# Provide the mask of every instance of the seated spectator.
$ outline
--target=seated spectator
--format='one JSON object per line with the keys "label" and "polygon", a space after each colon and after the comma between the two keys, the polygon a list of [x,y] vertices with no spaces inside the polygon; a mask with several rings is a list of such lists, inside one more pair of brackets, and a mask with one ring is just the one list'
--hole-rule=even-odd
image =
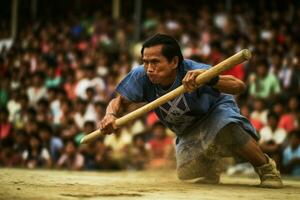
{"label": "seated spectator", "polygon": [[149,161],[149,151],[146,147],[144,140],[143,135],[139,134],[133,137],[133,139],[132,143],[129,148],[129,159],[130,167],[134,169],[140,170],[145,169],[146,166]]}
{"label": "seated spectator", "polygon": [[250,116],[251,120],[254,120],[258,122],[256,123],[261,123],[262,125],[266,125],[267,123],[267,116],[269,111],[268,110],[265,105],[265,103],[263,99],[261,99],[257,98],[256,100],[255,98],[253,105],[254,105],[254,109],[251,113]]}
{"label": "seated spectator", "polygon": [[37,111],[36,115],[37,121],[40,122],[46,123],[51,122],[53,118],[52,115],[49,105],[49,103],[47,99],[43,98],[39,100],[38,101],[36,107],[36,113]]}
{"label": "seated spectator", "polygon": [[27,122],[27,116],[26,118],[27,111],[29,108],[29,100],[27,96],[28,95],[20,95],[19,101],[20,105],[20,109],[12,116],[12,122],[16,128],[23,128]]}
{"label": "seated spectator", "polygon": [[49,151],[45,148],[42,147],[41,141],[39,137],[35,135],[31,135],[29,141],[29,146],[23,153],[22,157],[24,161],[25,166],[31,169],[33,168],[42,167],[46,167],[50,168],[52,164],[52,163]]}
{"label": "seated spectator", "polygon": [[72,140],[68,140],[65,144],[65,147],[63,153],[59,159],[57,163],[57,167],[71,170],[79,170],[83,169],[84,165],[84,156],[77,151],[75,144]]}
{"label": "seated spectator", "polygon": [[0,108],[0,141],[1,141],[6,138],[10,135],[13,128],[11,123],[9,121],[9,113],[7,109],[6,108],[2,108],[1,110]]}
{"label": "seated spectator", "polygon": [[25,130],[24,129],[20,129],[16,131],[14,135],[15,141],[13,145],[13,149],[15,153],[16,154],[20,156],[22,159],[22,153],[26,150],[28,146],[28,142],[26,138],[27,136],[27,134]]}
{"label": "seated spectator", "polygon": [[85,120],[85,115],[86,111],[87,103],[86,101],[79,98],[78,100],[77,98],[75,109],[76,109],[74,114],[73,117],[76,124],[80,129],[83,128]]}
{"label": "seated spectator", "polygon": [[114,168],[119,169],[124,169],[126,166],[128,162],[128,148],[132,141],[132,135],[126,131],[124,131],[121,129],[119,129],[119,130],[114,133],[115,134],[107,135],[104,140],[104,144],[109,148],[111,149],[111,157],[113,163],[114,161]]}
{"label": "seated spectator", "polygon": [[47,91],[46,86],[45,88],[43,83],[44,81],[44,74],[41,72],[37,72],[33,75],[32,80],[32,85],[27,90],[27,94],[29,98],[30,105],[32,105],[34,106],[37,101],[42,98],[46,97]]}
{"label": "seated spectator", "polygon": [[114,168],[114,164],[111,159],[111,149],[107,147],[104,143],[104,137],[100,137],[96,142],[96,143],[94,146],[96,147],[95,152],[96,150],[95,159],[95,165],[96,169],[104,169],[109,170],[107,169],[112,169]]}
{"label": "seated spectator", "polygon": [[266,99],[271,98],[275,95],[279,94],[281,90],[279,79],[272,73],[268,71],[268,63],[265,61],[261,61],[258,65],[256,69],[256,74],[252,74],[249,79],[250,83],[249,85],[250,89],[250,95],[253,97]]}
{"label": "seated spectator", "polygon": [[94,103],[96,102],[97,98],[95,91],[93,87],[90,87],[86,89],[86,97],[87,97],[86,99],[87,103],[85,115],[85,120],[93,121],[96,122],[97,116],[95,110]]}
{"label": "seated spectator", "polygon": [[75,95],[75,90],[77,86],[77,82],[73,71],[72,70],[65,75],[65,79],[66,79],[64,84],[63,87],[66,92],[67,95],[69,99],[74,100],[77,98],[76,93]]}
{"label": "seated spectator", "polygon": [[75,140],[75,142],[79,147],[80,151],[80,154],[81,152],[85,159],[84,169],[94,169],[98,168],[96,166],[95,157],[97,153],[97,150],[96,141],[94,141],[82,146],[79,146],[80,144],[80,140],[84,137],[83,136],[92,132],[96,129],[94,121],[87,121],[84,123],[83,132],[80,133],[76,135],[74,142]]}
{"label": "seated spectator", "polygon": [[256,130],[257,131],[259,132],[264,125],[263,124],[260,120],[253,118],[250,117],[250,109],[248,105],[245,104],[240,107],[241,114],[249,120]]}
{"label": "seated spectator", "polygon": [[55,161],[57,161],[63,147],[63,143],[61,139],[61,138],[58,137],[53,135],[53,132],[52,127],[47,124],[43,124],[39,126],[41,142],[43,147],[48,149],[47,150],[50,152],[51,158]]}
{"label": "seated spectator", "polygon": [[20,98],[19,90],[15,90],[11,91],[11,97],[7,104],[7,108],[9,112],[9,121],[12,122],[13,120],[13,118],[17,112],[21,109]]}
{"label": "seated spectator", "polygon": [[21,154],[16,153],[16,152],[13,147],[13,143],[14,141],[10,138],[6,138],[5,140],[1,141],[0,146],[0,166],[11,167],[20,166],[22,162],[22,159]]}
{"label": "seated spectator", "polygon": [[[276,102],[275,100],[273,107],[272,105],[272,109],[271,111],[277,114],[281,118],[285,111],[284,104],[281,100],[277,100]],[[279,127],[280,125],[280,120],[279,122]]]}
{"label": "seated spectator", "polygon": [[283,154],[283,164],[284,170],[285,172],[294,176],[300,176],[300,130],[298,129],[296,130],[294,130],[290,133],[289,138],[288,146],[284,149]]}
{"label": "seated spectator", "polygon": [[167,135],[165,126],[160,122],[157,122],[153,125],[152,130],[153,134],[153,138],[149,140],[148,145],[149,143],[150,153],[150,159],[149,168],[157,168],[166,167],[170,165],[170,155],[172,155],[173,145],[173,138]]}
{"label": "seated spectator", "polygon": [[280,151],[282,147],[282,143],[283,143],[287,135],[286,131],[283,129],[278,127],[278,123],[279,117],[274,113],[269,113],[268,116],[268,121],[267,125],[262,128],[259,133],[261,137],[259,143],[262,150],[262,151],[266,153],[271,157],[278,163],[280,163]]}
{"label": "seated spectator", "polygon": [[288,107],[289,111],[285,114],[281,116],[279,123],[279,127],[284,128],[287,132],[288,133],[293,130],[297,128],[299,125],[298,118],[297,120],[299,113],[299,102],[297,98],[297,97],[293,96],[295,97],[291,97],[288,102]]}
{"label": "seated spectator", "polygon": [[62,129],[62,132],[60,136],[63,140],[70,140],[74,138],[75,136],[76,138],[79,132],[80,134],[80,128],[79,130],[76,124],[73,119],[67,119],[69,120],[65,122],[65,123],[61,125]]}
{"label": "seated spectator", "polygon": [[45,84],[46,88],[59,87],[59,85],[60,85],[62,81],[61,77],[56,75],[55,72],[56,72],[56,68],[52,67],[49,67],[47,70],[47,75],[45,80]]}

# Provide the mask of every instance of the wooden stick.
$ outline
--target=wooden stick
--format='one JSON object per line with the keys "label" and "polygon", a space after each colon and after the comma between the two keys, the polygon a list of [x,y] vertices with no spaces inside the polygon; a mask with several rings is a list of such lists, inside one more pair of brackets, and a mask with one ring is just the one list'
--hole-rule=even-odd
{"label": "wooden stick", "polygon": [[[196,77],[196,83],[200,86],[206,83],[214,77],[231,68],[251,58],[251,52],[246,49],[241,51],[230,57],[201,74]],[[120,118],[116,119],[116,126],[119,127],[124,125],[130,121],[135,119],[145,114],[163,104],[169,101],[186,92],[186,91],[182,84],[181,86],[155,100],[140,108]],[[99,129],[85,136],[81,139],[81,143],[86,143],[94,140],[99,137],[101,133],[100,129]]]}

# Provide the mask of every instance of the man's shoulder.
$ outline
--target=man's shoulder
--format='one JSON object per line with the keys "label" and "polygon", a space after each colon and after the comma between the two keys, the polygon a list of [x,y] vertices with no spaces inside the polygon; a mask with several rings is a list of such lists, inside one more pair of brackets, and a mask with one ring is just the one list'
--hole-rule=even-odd
{"label": "man's shoulder", "polygon": [[145,73],[144,66],[143,65],[140,65],[136,66],[132,68],[130,73],[134,74],[135,77],[141,77],[146,76],[146,71]]}
{"label": "man's shoulder", "polygon": [[188,59],[184,59],[183,63],[183,67],[187,70],[202,69],[206,69],[210,68],[210,65],[198,62]]}
{"label": "man's shoulder", "polygon": [[147,81],[147,74],[145,70],[143,65],[140,65],[133,67],[129,73],[130,76],[135,79],[141,81]]}

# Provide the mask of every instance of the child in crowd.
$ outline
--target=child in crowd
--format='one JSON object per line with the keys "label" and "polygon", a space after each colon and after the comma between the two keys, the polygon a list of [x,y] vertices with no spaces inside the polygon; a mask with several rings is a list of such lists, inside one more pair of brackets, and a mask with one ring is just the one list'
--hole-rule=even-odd
{"label": "child in crowd", "polygon": [[267,117],[268,121],[267,125],[262,128],[259,133],[261,137],[259,142],[261,149],[271,157],[279,164],[280,162],[280,154],[282,146],[287,134],[285,130],[281,128],[278,127],[278,124],[279,118],[277,114],[270,112]]}
{"label": "child in crowd", "polygon": [[76,148],[75,142],[71,140],[67,140],[69,141],[65,142],[65,146],[64,151],[62,155],[59,159],[57,163],[57,167],[59,168],[63,168],[71,170],[79,170],[83,169],[84,165],[84,156],[81,154],[80,154]]}
{"label": "child in crowd", "polygon": [[149,143],[150,151],[150,159],[149,168],[157,168],[169,166],[171,165],[171,158],[173,147],[173,138],[167,134],[165,126],[160,122],[156,122],[153,126],[152,128],[153,138],[149,140],[148,145]]}
{"label": "child in crowd", "polygon": [[292,131],[289,136],[290,137],[289,140],[288,146],[284,149],[283,154],[283,162],[284,172],[285,172],[294,176],[300,176],[300,129],[299,129]]}
{"label": "child in crowd", "polygon": [[52,164],[52,162],[49,151],[48,152],[47,148],[43,147],[42,146],[40,138],[36,135],[31,135],[29,141],[29,147],[24,151],[22,156],[24,161],[24,165],[30,169],[40,167],[46,167],[50,168]]}

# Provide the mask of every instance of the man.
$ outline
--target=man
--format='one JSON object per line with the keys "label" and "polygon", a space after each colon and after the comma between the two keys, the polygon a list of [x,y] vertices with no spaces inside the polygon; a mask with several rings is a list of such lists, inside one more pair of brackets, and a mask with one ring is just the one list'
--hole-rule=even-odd
{"label": "man", "polygon": [[220,177],[218,169],[218,163],[223,156],[236,156],[250,162],[255,168],[261,180],[261,187],[267,187],[278,188],[282,187],[281,178],[274,161],[267,156],[263,154],[256,142],[258,136],[253,128],[247,119],[239,114],[239,110],[232,96],[227,94],[237,95],[244,91],[245,87],[243,82],[229,75],[222,75],[214,78],[206,84],[199,87],[195,82],[195,78],[210,67],[190,60],[184,60],[179,45],[176,40],[169,36],[161,34],[157,34],[145,41],[141,52],[143,61],[143,65],[132,70],[119,84],[116,89],[118,96],[111,100],[107,108],[106,114],[100,124],[101,133],[108,134],[112,133],[116,128],[115,121],[122,108],[128,106],[128,104],[138,102],[150,102],[183,84],[188,92],[167,103],[162,105],[155,109],[156,114],[165,125],[175,132],[177,136],[176,143],[177,173],[180,179],[191,179],[203,177],[202,182],[209,183],[219,183]]}

